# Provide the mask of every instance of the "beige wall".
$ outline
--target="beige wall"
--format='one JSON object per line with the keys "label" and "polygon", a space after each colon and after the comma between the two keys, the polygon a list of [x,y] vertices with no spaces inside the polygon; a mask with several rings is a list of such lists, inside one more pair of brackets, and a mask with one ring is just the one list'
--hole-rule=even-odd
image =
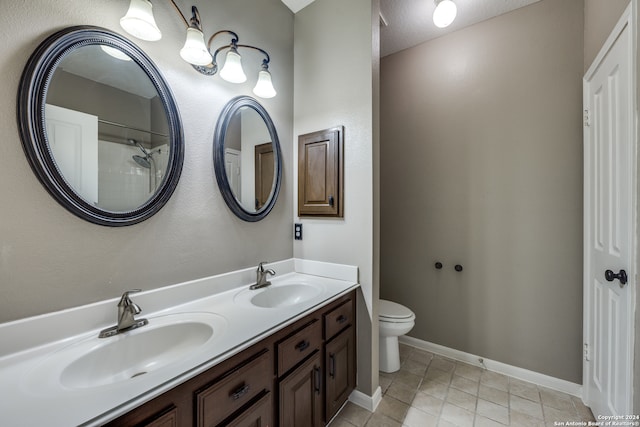
{"label": "beige wall", "polygon": [[[379,16],[370,0],[317,0],[296,14],[295,21],[294,150],[296,156],[297,136],[303,134],[339,125],[345,125],[345,206],[343,219],[302,219],[304,240],[294,242],[294,255],[301,258],[358,265],[362,291],[358,306],[358,389],[370,396],[378,386],[377,347],[377,322],[371,322],[377,291],[377,283],[373,273],[373,177],[373,82],[372,67],[375,55],[372,51],[372,18]],[[294,193],[294,215],[297,215],[297,201]]]}
{"label": "beige wall", "polygon": [[584,71],[586,71],[592,63],[617,22],[631,0],[584,0],[584,20],[585,24],[584,33]]}
{"label": "beige wall", "polygon": [[0,53],[0,70],[3,80],[0,90],[0,128],[3,132],[0,147],[0,196],[3,201],[0,215],[0,322],[21,318],[115,297],[124,290],[134,288],[150,289],[237,269],[254,266],[260,261],[284,259],[292,256],[292,225],[293,33],[293,14],[278,0],[219,0],[197,1],[206,34],[222,28],[229,28],[239,32],[242,42],[259,45],[271,54],[270,68],[278,96],[270,100],[260,100],[270,113],[279,133],[284,159],[283,186],[276,207],[264,221],[248,224],[236,218],[226,206],[216,185],[212,163],[212,140],[216,121],[225,103],[236,95],[250,95],[262,59],[249,52],[242,58],[249,81],[235,86],[216,77],[210,78],[198,74],[177,55],[184,42],[184,27],[169,2],[154,2],[154,12],[164,38],[158,42],[135,41],[158,66],[174,93],[184,126],[185,162],[180,182],[171,199],[159,213],[141,224],[120,228],[101,227],[81,220],[64,209],[47,193],[30,169],[22,149],[17,129],[15,100],[20,76],[29,55],[45,37],[64,27],[83,24],[103,26],[123,34],[118,22],[127,10],[127,1],[76,0],[14,2],[4,7],[0,19],[4,46]]}
{"label": "beige wall", "polygon": [[[582,300],[582,138],[583,4],[582,0],[546,0],[381,59],[381,296],[409,306],[417,315],[413,337],[581,384]],[[452,268],[459,263],[465,268],[460,274]],[[436,260],[444,264],[442,271],[434,268]]]}

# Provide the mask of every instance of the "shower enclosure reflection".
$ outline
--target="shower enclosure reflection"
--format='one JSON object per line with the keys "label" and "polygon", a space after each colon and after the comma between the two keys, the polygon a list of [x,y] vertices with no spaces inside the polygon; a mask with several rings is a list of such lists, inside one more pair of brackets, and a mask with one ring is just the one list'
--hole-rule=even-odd
{"label": "shower enclosure reflection", "polygon": [[169,129],[164,108],[155,87],[146,74],[136,63],[107,53],[101,45],[90,45],[76,49],[65,56],[53,74],[46,99],[45,118],[47,137],[58,168],[64,178],[84,200],[104,210],[115,212],[125,212],[137,209],[153,197],[166,175],[170,156]]}

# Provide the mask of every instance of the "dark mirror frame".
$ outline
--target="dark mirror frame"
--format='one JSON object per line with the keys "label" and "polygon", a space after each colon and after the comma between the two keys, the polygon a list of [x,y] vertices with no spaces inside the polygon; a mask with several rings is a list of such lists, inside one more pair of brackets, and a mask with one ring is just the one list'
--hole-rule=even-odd
{"label": "dark mirror frame", "polygon": [[[236,216],[245,221],[256,222],[266,217],[273,208],[277,200],[281,184],[282,166],[282,156],[277,131],[266,109],[252,97],[246,96],[238,96],[229,101],[225,106],[217,122],[214,137],[213,160],[216,179],[223,197],[227,205]],[[235,113],[244,107],[249,107],[256,111],[264,121],[270,135],[274,149],[274,157],[275,161],[274,170],[274,182],[269,200],[256,212],[247,211],[240,203],[232,191],[225,170],[225,138],[229,124]]]}
{"label": "dark mirror frame", "polygon": [[[137,46],[122,36],[104,28],[92,26],[73,26],[55,33],[42,42],[30,57],[23,72],[19,87],[17,103],[17,119],[23,148],[32,169],[45,188],[60,204],[77,216],[93,223],[105,226],[128,226],[145,220],[159,211],[168,201],[176,187],[182,170],[184,158],[184,142],[182,126],[176,103],[168,85],[151,59]],[[154,85],[163,104],[169,128],[170,155],[166,175],[153,196],[137,209],[129,211],[115,212],[102,209],[87,202],[66,182],[58,168],[48,144],[44,112],[48,88],[56,68],[69,52],[88,45],[107,45],[126,53],[147,75]]]}

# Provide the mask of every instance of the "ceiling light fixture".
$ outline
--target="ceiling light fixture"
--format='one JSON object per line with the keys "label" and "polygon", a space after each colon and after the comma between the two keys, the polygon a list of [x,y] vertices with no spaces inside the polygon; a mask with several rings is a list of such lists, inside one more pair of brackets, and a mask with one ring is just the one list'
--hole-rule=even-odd
{"label": "ceiling light fixture", "polygon": [[452,0],[436,0],[436,8],[433,14],[433,21],[436,26],[440,28],[444,28],[448,26],[455,20],[457,13],[457,8],[455,4]]}
{"label": "ceiling light fixture", "polygon": [[[222,30],[213,34],[205,44],[199,12],[196,6],[192,6],[192,16],[189,23],[173,0],[169,0],[187,27],[186,41],[180,52],[181,58],[192,65],[201,74],[212,76],[218,72],[217,56],[221,51],[228,50],[224,65],[220,70],[220,78],[233,83],[244,83],[247,79],[241,64],[241,56],[238,52],[239,47],[258,51],[264,55],[261,68],[258,74],[258,80],[253,90],[255,95],[262,98],[273,98],[276,94],[268,69],[270,60],[269,54],[264,50],[250,45],[238,44],[239,37],[235,32],[228,30]],[[131,0],[128,12],[120,21],[122,28],[133,36],[148,41],[155,41],[161,39],[161,33],[156,25],[152,12],[152,6],[150,0]],[[231,42],[218,48],[211,55],[211,46],[214,38],[221,34],[227,34],[231,36]]]}

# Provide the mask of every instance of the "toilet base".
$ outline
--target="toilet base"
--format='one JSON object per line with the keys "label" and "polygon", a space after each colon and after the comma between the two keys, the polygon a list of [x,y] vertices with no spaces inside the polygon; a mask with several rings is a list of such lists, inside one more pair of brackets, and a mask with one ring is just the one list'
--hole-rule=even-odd
{"label": "toilet base", "polygon": [[399,346],[398,337],[396,336],[379,337],[379,339],[379,370],[386,373],[392,373],[398,371],[400,367]]}

